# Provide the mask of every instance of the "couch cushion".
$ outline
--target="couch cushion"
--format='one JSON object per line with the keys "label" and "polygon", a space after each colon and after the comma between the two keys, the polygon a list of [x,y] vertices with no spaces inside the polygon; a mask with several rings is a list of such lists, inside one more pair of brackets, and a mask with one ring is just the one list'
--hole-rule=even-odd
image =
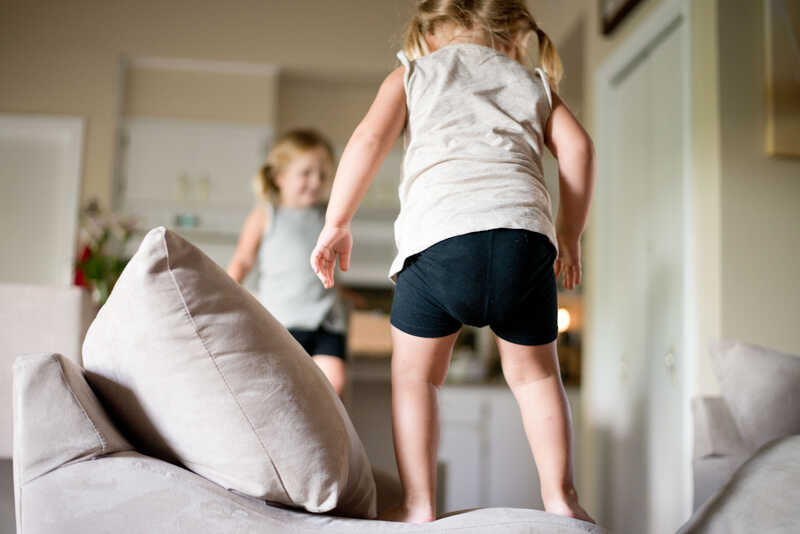
{"label": "couch cushion", "polygon": [[751,454],[709,456],[692,459],[693,483],[693,510],[697,510],[702,505],[722,487],[742,464],[748,460]]}
{"label": "couch cushion", "polygon": [[722,395],[726,401],[743,439],[754,449],[777,438],[800,433],[800,357],[794,356],[756,345],[735,341],[722,341],[713,348],[712,356]]}
{"label": "couch cushion", "polygon": [[317,512],[335,510],[339,514],[367,517],[375,515],[375,487],[367,456],[342,404],[321,371],[283,326],[253,297],[203,253],[171,231],[159,228],[150,231],[122,274],[111,295],[90,328],[83,347],[83,359],[89,381],[137,448],[154,456],[178,462],[218,484],[244,494]]}
{"label": "couch cushion", "polygon": [[336,517],[267,505],[260,501],[232,493],[186,470],[155,459],[128,452],[105,457],[93,462],[85,462],[64,467],[29,484],[22,512],[24,534],[105,534],[176,533],[207,534],[236,533],[259,534],[579,534],[606,534],[604,529],[586,522],[535,510],[500,508],[476,510],[449,516],[427,524],[416,524]]}

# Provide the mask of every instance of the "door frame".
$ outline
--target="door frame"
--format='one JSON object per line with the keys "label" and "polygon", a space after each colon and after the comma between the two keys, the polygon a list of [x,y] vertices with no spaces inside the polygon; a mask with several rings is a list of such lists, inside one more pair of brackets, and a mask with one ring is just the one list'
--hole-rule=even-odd
{"label": "door frame", "polygon": [[[603,250],[604,241],[610,237],[596,230],[604,226],[598,219],[614,205],[609,191],[603,189],[603,177],[609,175],[609,164],[605,156],[609,151],[610,105],[614,81],[623,72],[648,56],[650,50],[659,45],[662,36],[669,33],[676,24],[684,25],[681,44],[684,100],[681,116],[683,135],[683,190],[684,214],[682,240],[684,262],[682,271],[683,281],[683,309],[682,318],[683,338],[680,345],[682,369],[678,369],[678,378],[683,384],[682,410],[683,414],[682,433],[681,470],[683,492],[681,496],[683,515],[687,519],[691,516],[693,491],[692,472],[693,429],[690,402],[695,389],[695,363],[698,357],[697,306],[695,272],[695,256],[692,244],[693,218],[694,213],[692,151],[692,21],[690,0],[664,0],[629,37],[619,44],[594,74],[593,89],[595,98],[594,117],[598,183],[595,207],[592,211],[591,226],[594,230],[588,236],[590,249],[596,254]],[[592,408],[595,388],[588,376],[587,387],[583,396],[584,428],[587,444],[583,452],[589,461],[583,463],[594,472],[587,478],[595,482],[590,495],[599,506],[598,492],[606,482],[601,477],[602,458],[594,458],[594,444],[600,443]],[[600,304],[594,302],[592,286],[587,284],[588,312],[593,315]],[[598,278],[596,272],[588,272],[587,279],[590,283]],[[592,261],[588,266],[590,271],[596,268],[598,261]],[[592,349],[593,339],[587,339],[587,348]]]}
{"label": "door frame", "polygon": [[64,248],[54,254],[52,261],[57,264],[59,285],[70,287],[73,283],[77,245],[82,175],[83,175],[84,145],[86,118],[79,116],[35,114],[0,113],[0,129],[9,128],[13,135],[24,134],[28,136],[59,140],[65,150],[65,161],[62,175],[58,177],[63,183],[63,190],[66,194],[64,210],[58,215],[61,219],[59,226],[60,232],[59,242],[64,244]]}

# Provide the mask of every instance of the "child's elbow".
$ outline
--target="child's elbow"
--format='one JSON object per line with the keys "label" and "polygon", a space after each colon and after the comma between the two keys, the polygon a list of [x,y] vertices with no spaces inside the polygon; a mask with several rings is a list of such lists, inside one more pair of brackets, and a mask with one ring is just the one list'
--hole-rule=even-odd
{"label": "child's elbow", "polygon": [[350,142],[360,149],[368,151],[379,149],[383,144],[384,140],[382,135],[366,124],[361,124],[354,132]]}

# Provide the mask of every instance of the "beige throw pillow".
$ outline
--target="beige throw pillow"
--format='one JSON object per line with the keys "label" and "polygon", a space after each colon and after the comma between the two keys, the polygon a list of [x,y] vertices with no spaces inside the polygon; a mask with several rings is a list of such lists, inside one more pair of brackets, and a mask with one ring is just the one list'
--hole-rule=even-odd
{"label": "beige throw pillow", "polygon": [[338,514],[359,517],[374,517],[376,508],[375,485],[366,453],[341,402],[322,373],[294,338],[259,302],[198,249],[171,231],[158,227],[148,233],[89,330],[83,348],[83,360],[90,383],[127,436],[141,451],[179,464],[227,488],[272,502],[301,507],[313,512],[333,511]]}

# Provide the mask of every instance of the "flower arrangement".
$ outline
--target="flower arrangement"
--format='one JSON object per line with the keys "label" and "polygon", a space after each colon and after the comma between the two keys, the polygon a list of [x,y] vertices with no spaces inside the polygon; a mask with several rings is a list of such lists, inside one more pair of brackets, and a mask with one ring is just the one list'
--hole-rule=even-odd
{"label": "flower arrangement", "polygon": [[127,244],[136,229],[136,220],[130,217],[123,217],[103,212],[96,200],[91,200],[81,212],[80,254],[76,263],[74,284],[78,286],[85,287],[91,291],[92,297],[98,307],[102,306],[110,294],[113,287],[130,258],[126,253]]}

